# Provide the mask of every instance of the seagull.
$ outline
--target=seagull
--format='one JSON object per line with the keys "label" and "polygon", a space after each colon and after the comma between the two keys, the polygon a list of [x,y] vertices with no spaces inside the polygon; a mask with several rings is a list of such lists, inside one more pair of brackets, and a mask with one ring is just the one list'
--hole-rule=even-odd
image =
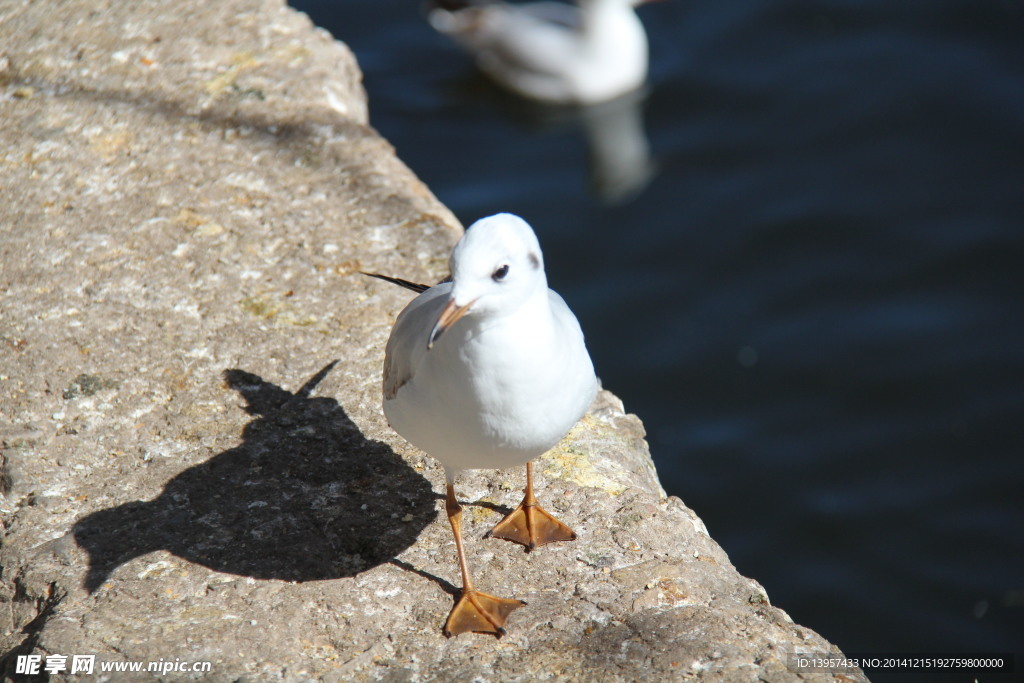
{"label": "seagull", "polygon": [[646,33],[633,7],[649,0],[577,0],[576,6],[550,1],[516,4],[495,0],[433,0],[426,19],[436,30],[452,38],[472,54],[481,70],[502,86],[526,98],[557,105],[587,105],[610,100],[637,89],[645,82],[648,68],[648,43]]}
{"label": "seagull", "polygon": [[445,509],[454,534],[463,592],[445,622],[444,633],[449,637],[470,631],[504,636],[508,614],[526,603],[476,591],[470,576],[461,529],[461,512],[453,483],[462,470],[507,468],[526,464],[526,484],[522,503],[490,531],[488,536],[516,542],[530,550],[550,542],[575,540],[575,533],[538,504],[534,494],[532,460],[552,448],[585,413],[596,395],[598,383],[579,323],[561,296],[548,288],[540,246],[531,225],[516,215],[502,213],[481,219],[469,227],[450,255],[451,278],[432,287],[374,273],[364,273],[419,292],[397,317],[386,346],[383,374],[383,409],[389,424],[404,438],[442,463],[446,476]]}

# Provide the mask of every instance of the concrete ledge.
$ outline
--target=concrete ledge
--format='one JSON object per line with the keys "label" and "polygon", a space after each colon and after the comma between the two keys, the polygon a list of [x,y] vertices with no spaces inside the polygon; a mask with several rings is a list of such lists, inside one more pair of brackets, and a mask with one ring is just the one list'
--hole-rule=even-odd
{"label": "concrete ledge", "polygon": [[[834,679],[787,670],[788,653],[835,648],[773,606],[758,583],[740,576],[693,512],[661,490],[639,421],[604,391],[586,418],[539,466],[541,499],[579,532],[580,540],[532,552],[480,537],[519,496],[521,471],[479,472],[461,480],[470,556],[479,587],[530,603],[513,615],[506,639],[470,635],[448,640],[440,633],[459,580],[451,534],[440,512],[441,468],[393,434],[381,416],[379,380],[384,341],[407,293],[355,274],[366,267],[425,280],[440,277],[461,227],[367,124],[366,103],[352,53],[277,0],[0,2],[0,511],[5,536],[0,554],[0,650],[8,679],[20,654],[95,654],[98,662],[211,662],[210,673],[167,673],[160,679],[249,680],[441,680]],[[117,680],[152,680],[145,672]]]}

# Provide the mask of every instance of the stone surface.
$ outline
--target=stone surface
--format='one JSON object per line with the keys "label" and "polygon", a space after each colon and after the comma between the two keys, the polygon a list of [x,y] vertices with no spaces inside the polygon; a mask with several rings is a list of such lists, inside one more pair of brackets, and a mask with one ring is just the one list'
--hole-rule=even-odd
{"label": "stone surface", "polygon": [[[519,499],[523,471],[474,472],[459,482],[472,569],[480,589],[526,600],[503,639],[472,634],[446,640],[440,632],[459,582],[451,533],[440,511],[443,470],[392,433],[381,415],[379,382],[384,341],[409,293],[357,274],[364,267],[427,281],[441,276],[460,227],[370,127],[357,64],[348,50],[277,0],[0,2],[0,523],[0,649],[5,677],[13,678],[16,655],[95,654],[98,662],[210,662],[209,673],[171,672],[165,680],[439,680],[834,679],[787,670],[787,653],[834,649],[815,632],[792,623],[755,582],[740,576],[691,510],[661,490],[638,422],[606,391],[567,439],[538,463],[540,500],[579,532],[580,540],[525,553],[518,546],[481,537]],[[117,680],[153,680],[144,674],[117,674]]]}

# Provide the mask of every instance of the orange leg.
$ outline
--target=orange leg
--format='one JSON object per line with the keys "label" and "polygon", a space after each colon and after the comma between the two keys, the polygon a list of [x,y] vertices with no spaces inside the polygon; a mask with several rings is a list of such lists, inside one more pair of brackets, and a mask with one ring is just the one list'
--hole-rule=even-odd
{"label": "orange leg", "polygon": [[512,611],[526,604],[519,600],[501,598],[477,591],[473,586],[466,560],[462,537],[461,522],[462,509],[456,498],[453,486],[450,482],[447,486],[446,501],[446,510],[455,538],[463,586],[462,595],[452,610],[445,624],[444,633],[449,637],[467,632],[492,633],[499,637],[505,634],[504,625],[507,618]]}
{"label": "orange leg", "polygon": [[524,545],[528,551],[550,542],[575,540],[576,535],[571,529],[545,510],[538,504],[533,491],[532,461],[526,464],[526,486],[521,504],[490,531],[487,536],[512,541]]}

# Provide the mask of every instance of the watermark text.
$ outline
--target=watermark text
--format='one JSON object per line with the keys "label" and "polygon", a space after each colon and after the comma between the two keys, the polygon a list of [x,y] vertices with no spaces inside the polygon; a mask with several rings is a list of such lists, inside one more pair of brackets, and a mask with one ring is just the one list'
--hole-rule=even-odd
{"label": "watermark text", "polygon": [[209,673],[212,667],[210,662],[175,659],[161,659],[154,661],[97,661],[96,655],[72,654],[74,655],[52,654],[50,655],[18,655],[15,664],[15,673],[23,675],[58,674],[85,674],[120,672],[144,672],[165,675],[172,673]]}

